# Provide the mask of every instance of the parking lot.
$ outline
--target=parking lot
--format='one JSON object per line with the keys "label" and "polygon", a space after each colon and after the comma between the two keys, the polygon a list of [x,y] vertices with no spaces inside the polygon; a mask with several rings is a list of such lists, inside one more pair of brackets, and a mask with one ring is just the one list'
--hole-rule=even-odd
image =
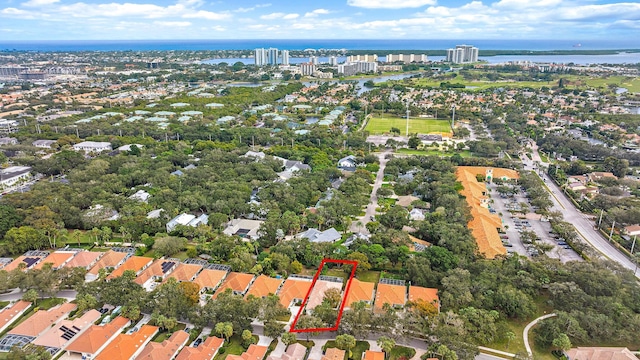
{"label": "parking lot", "polygon": [[[501,215],[505,229],[505,234],[501,234],[503,243],[507,249],[508,253],[517,253],[524,256],[530,257],[539,255],[538,250],[531,244],[526,243],[522,240],[528,237],[526,232],[533,232],[540,243],[547,244],[553,246],[551,250],[546,252],[547,257],[560,259],[564,263],[570,261],[581,261],[582,259],[576,252],[560,239],[556,239],[551,232],[551,226],[548,221],[544,221],[540,215],[534,213],[524,193],[520,190],[513,196],[502,195],[496,190],[497,184],[488,184],[487,186],[492,200],[491,207],[496,213]],[[525,206],[529,207],[529,211],[524,215],[520,213],[522,208],[521,204],[527,204]]]}

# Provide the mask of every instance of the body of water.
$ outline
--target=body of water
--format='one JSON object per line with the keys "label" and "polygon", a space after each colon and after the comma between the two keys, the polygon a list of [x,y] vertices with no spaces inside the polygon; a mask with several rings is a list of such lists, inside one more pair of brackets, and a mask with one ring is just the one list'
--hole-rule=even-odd
{"label": "body of water", "polygon": [[[258,40],[254,39],[224,40],[78,40],[56,41],[12,41],[4,39],[0,40],[0,50],[37,51],[146,51],[153,50],[163,51],[170,50],[237,50],[274,47],[279,49],[298,50],[313,49],[384,50],[434,50],[451,48],[459,44],[471,44],[482,50],[530,50],[534,51],[551,50],[578,50],[640,49],[640,37],[631,36],[620,40],[586,40],[582,39],[568,40],[465,40],[394,39],[302,39],[268,39]],[[581,47],[573,47],[579,43]]]}

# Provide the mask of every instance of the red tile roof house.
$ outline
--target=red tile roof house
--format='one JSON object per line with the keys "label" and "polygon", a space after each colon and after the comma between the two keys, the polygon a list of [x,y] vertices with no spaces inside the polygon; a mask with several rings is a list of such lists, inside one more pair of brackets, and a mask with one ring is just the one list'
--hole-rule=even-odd
{"label": "red tile roof house", "polygon": [[117,268],[123,264],[130,255],[127,253],[110,250],[105,253],[89,271],[86,275],[85,278],[86,281],[92,281],[97,279],[99,275],[99,271],[104,268],[108,270]]}
{"label": "red tile roof house", "polygon": [[229,355],[225,358],[228,360],[263,360],[269,347],[259,345],[251,344],[245,352],[240,355]]}
{"label": "red tile roof house", "polygon": [[184,331],[180,330],[175,332],[167,339],[160,343],[150,341],[144,349],[135,359],[165,360],[170,360],[174,358],[182,347],[185,346],[189,339],[189,334]]}
{"label": "red tile roof house", "polygon": [[184,347],[175,359],[176,360],[212,360],[222,346],[225,340],[215,337],[209,337],[196,348],[190,347],[188,346]]}
{"label": "red tile roof house", "polygon": [[153,258],[137,256],[131,256],[120,266],[113,271],[106,279],[110,280],[123,275],[125,271],[130,270],[134,271],[137,277],[140,273],[152,264]]}
{"label": "red tile roof house", "polygon": [[150,291],[160,282],[164,280],[175,268],[177,264],[177,261],[171,260],[158,259],[152,263],[149,267],[145,268],[137,277],[134,281],[135,282]]}
{"label": "red tile roof house", "polygon": [[251,274],[240,273],[236,272],[230,272],[226,277],[223,283],[219,286],[217,290],[214,294],[212,298],[215,299],[222,293],[226,291],[227,289],[231,289],[234,294],[244,296],[248,290],[251,284],[253,283],[255,276]]}
{"label": "red tile roof house", "polygon": [[42,269],[46,263],[51,263],[53,269],[56,270],[62,267],[68,262],[76,255],[76,251],[56,251],[50,254],[35,266],[34,265],[34,269]]}
{"label": "red tile roof house", "polygon": [[291,275],[293,276],[289,276],[280,289],[277,295],[280,297],[280,301],[284,308],[289,308],[294,302],[302,302],[307,294],[312,283],[312,278],[301,277],[296,275]]}
{"label": "red tile roof house", "polygon": [[96,310],[91,309],[80,317],[73,320],[63,320],[54,326],[50,328],[43,334],[38,337],[32,342],[33,344],[45,347],[54,358],[59,353],[76,337],[88,329],[96,321],[101,317],[101,313]]}
{"label": "red tile roof house", "polygon": [[342,292],[343,283],[341,282],[322,280],[317,280],[313,287],[306,304],[306,309],[313,310],[323,302],[325,292],[331,289],[337,289]]}
{"label": "red tile roof house", "polygon": [[82,267],[88,270],[92,268],[105,253],[103,252],[84,251],[80,251],[68,262],[63,266],[68,267]]}
{"label": "red tile roof house", "polygon": [[299,360],[305,358],[307,352],[307,348],[303,345],[299,343],[295,343],[288,346],[285,353],[282,356],[278,357],[271,355],[266,360]]}
{"label": "red tile roof house", "polygon": [[73,355],[79,355],[84,358],[90,359],[99,353],[121,333],[123,329],[131,324],[130,320],[123,317],[117,317],[110,322],[102,326],[94,325],[90,326],[87,330],[77,337],[66,347],[67,357],[75,358]]}
{"label": "red tile roof house", "polygon": [[141,353],[146,345],[158,332],[159,328],[155,326],[143,325],[139,330],[131,334],[120,334],[101,351],[95,358],[95,360],[124,360],[135,359],[137,355]]}
{"label": "red tile roof house", "polygon": [[29,302],[21,300],[4,308],[5,309],[0,310],[0,334],[5,330],[31,307],[32,304]]}
{"label": "red tile roof house", "polygon": [[8,352],[13,345],[25,346],[50,328],[58,323],[68,316],[72,311],[76,309],[76,304],[66,303],[47,310],[40,310],[28,318],[6,334],[0,341],[0,351]]}

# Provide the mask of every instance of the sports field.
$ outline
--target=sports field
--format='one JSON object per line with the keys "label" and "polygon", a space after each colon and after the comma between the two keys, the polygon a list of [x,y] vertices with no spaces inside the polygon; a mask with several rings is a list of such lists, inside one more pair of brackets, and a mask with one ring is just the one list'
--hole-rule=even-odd
{"label": "sports field", "polygon": [[[401,131],[401,135],[406,136],[406,118],[384,116],[384,118],[374,114],[369,120],[365,128],[371,134],[379,134],[390,133],[392,128],[397,128]],[[423,118],[409,118],[409,133],[411,134],[415,133],[419,134],[442,133],[450,134],[451,132],[450,122],[447,120],[439,120]]]}

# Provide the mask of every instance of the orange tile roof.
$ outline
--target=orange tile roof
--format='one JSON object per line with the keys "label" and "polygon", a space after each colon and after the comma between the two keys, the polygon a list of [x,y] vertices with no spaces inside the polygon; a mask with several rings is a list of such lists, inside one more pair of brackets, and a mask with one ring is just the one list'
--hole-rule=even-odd
{"label": "orange tile roof", "polygon": [[[37,258],[41,260],[44,257],[36,256],[31,256],[27,257],[23,255],[17,258],[7,265],[2,269],[8,272],[13,270],[19,268],[20,264],[23,263],[27,265],[24,261],[25,259],[30,258]],[[25,269],[27,269],[26,266]]]}
{"label": "orange tile roof", "polygon": [[127,253],[112,251],[114,250],[108,250],[100,259],[89,271],[89,273],[94,275],[98,275],[100,269],[104,268],[115,267],[125,259],[127,255]]}
{"label": "orange tile roof", "polygon": [[21,300],[8,307],[0,310],[0,333],[2,329],[14,322],[17,319],[31,306],[31,302]]}
{"label": "orange tile roof", "polygon": [[175,332],[167,339],[161,343],[153,342],[149,342],[142,352],[135,359],[171,360],[186,343],[189,339],[189,334],[184,331],[180,330]]}
{"label": "orange tile roof", "polygon": [[283,282],[283,279],[278,279],[274,278],[264,275],[259,275],[252,284],[245,297],[252,295],[259,298],[268,296],[268,295],[277,293],[277,291]]}
{"label": "orange tile roof", "polygon": [[223,345],[224,341],[223,339],[216,337],[209,337],[196,348],[190,347],[188,346],[184,347],[175,360],[212,360],[214,356],[218,351],[221,346]]}
{"label": "orange tile roof", "polygon": [[382,309],[385,303],[393,306],[400,305],[404,306],[406,302],[406,286],[402,285],[393,285],[389,284],[379,283],[377,287],[376,295],[374,304],[376,309]]}
{"label": "orange tile roof", "polygon": [[75,257],[68,262],[64,267],[82,267],[86,268],[96,263],[98,259],[106,253],[100,252],[82,251],[77,253]]}
{"label": "orange tile roof", "polygon": [[116,269],[108,276],[107,275],[107,280],[122,276],[125,271],[131,270],[137,273],[150,264],[154,260],[148,257],[132,256],[126,260],[121,266]]}
{"label": "orange tile roof", "polygon": [[67,346],[66,350],[71,352],[89,354],[94,354],[103,346],[118,334],[126,327],[130,324],[130,320],[120,316],[119,316],[103,326],[93,325],[80,335],[71,343]]}
{"label": "orange tile roof", "polygon": [[180,263],[175,269],[167,278],[175,278],[178,282],[189,281],[193,281],[195,276],[203,268],[201,265],[193,264],[188,264]]}
{"label": "orange tile roof", "polygon": [[427,302],[432,303],[439,309],[440,306],[438,294],[438,289],[434,288],[428,288],[417,286],[409,286],[409,301],[414,302],[418,300],[422,300]]}
{"label": "orange tile roof", "polygon": [[160,259],[156,259],[150,266],[145,269],[138,275],[134,281],[140,285],[142,285],[146,282],[153,277],[163,277],[164,275],[163,268],[163,264],[169,262],[173,263],[175,267],[176,262],[174,261]]}
{"label": "orange tile roof", "polygon": [[488,197],[486,194],[487,190],[485,184],[477,181],[476,175],[482,175],[486,176],[488,170],[491,170],[494,178],[505,178],[516,179],[520,177],[515,170],[497,168],[461,166],[457,168],[456,173],[457,178],[464,188],[461,191],[471,209],[472,220],[468,223],[468,227],[476,240],[478,247],[478,251],[488,259],[492,259],[499,255],[503,255],[507,253],[506,249],[503,245],[497,230],[502,228],[502,221],[498,215],[490,213],[487,207]]}
{"label": "orange tile roof", "polygon": [[351,279],[351,285],[346,300],[345,307],[351,307],[354,303],[363,302],[361,301],[368,302],[370,305],[373,301],[373,297],[375,284],[373,283],[361,281],[355,278]]}
{"label": "orange tile roof", "polygon": [[345,358],[346,351],[335,348],[328,348],[325,354],[322,358],[322,360],[344,360]]}
{"label": "orange tile roof", "polygon": [[254,275],[250,274],[241,273],[235,272],[230,272],[227,276],[224,281],[213,295],[214,299],[221,293],[228,289],[232,289],[232,291],[243,293],[245,292],[254,278]]}
{"label": "orange tile roof", "polygon": [[49,255],[40,262],[34,266],[34,269],[40,269],[47,263],[51,263],[53,269],[57,269],[63,265],[73,257],[77,252],[61,251],[55,251]]}
{"label": "orange tile roof", "polygon": [[294,299],[303,300],[310,288],[312,283],[310,280],[306,280],[294,278],[288,278],[284,283],[280,290],[278,294],[281,303],[285,308],[289,306]]}
{"label": "orange tile roof", "polygon": [[217,288],[221,281],[226,277],[228,273],[227,271],[210,269],[204,269],[199,273],[194,282],[200,286],[200,289],[204,289],[206,288],[213,289]]}
{"label": "orange tile roof", "polygon": [[135,354],[140,352],[143,348],[159,330],[157,326],[143,325],[138,331],[131,334],[120,334],[99,353],[95,358],[95,360],[127,360],[135,356]]}
{"label": "orange tile roof", "polygon": [[101,317],[101,313],[94,309],[91,309],[80,317],[73,320],[63,320],[61,321],[53,327],[49,328],[46,332],[36,338],[33,342],[33,344],[47,347],[62,348],[72,339],[66,339],[61,336],[65,334],[65,330],[60,329],[64,326],[69,329],[80,329],[75,333],[80,333],[84,329],[90,326]]}
{"label": "orange tile roof", "polygon": [[245,352],[240,355],[227,355],[226,360],[263,360],[269,347],[259,345],[251,344]]}
{"label": "orange tile roof", "polygon": [[11,330],[9,334],[32,336],[37,337],[51,326],[54,324],[67,317],[69,313],[76,309],[76,304],[66,303],[47,310],[40,310]]}
{"label": "orange tile roof", "polygon": [[335,282],[323,280],[317,280],[307,300],[306,307],[308,309],[313,309],[318,306],[323,302],[325,292],[331,289],[335,289],[342,290],[342,283]]}
{"label": "orange tile roof", "polygon": [[385,360],[385,356],[383,352],[368,350],[366,350],[363,356],[363,359],[361,360]]}

